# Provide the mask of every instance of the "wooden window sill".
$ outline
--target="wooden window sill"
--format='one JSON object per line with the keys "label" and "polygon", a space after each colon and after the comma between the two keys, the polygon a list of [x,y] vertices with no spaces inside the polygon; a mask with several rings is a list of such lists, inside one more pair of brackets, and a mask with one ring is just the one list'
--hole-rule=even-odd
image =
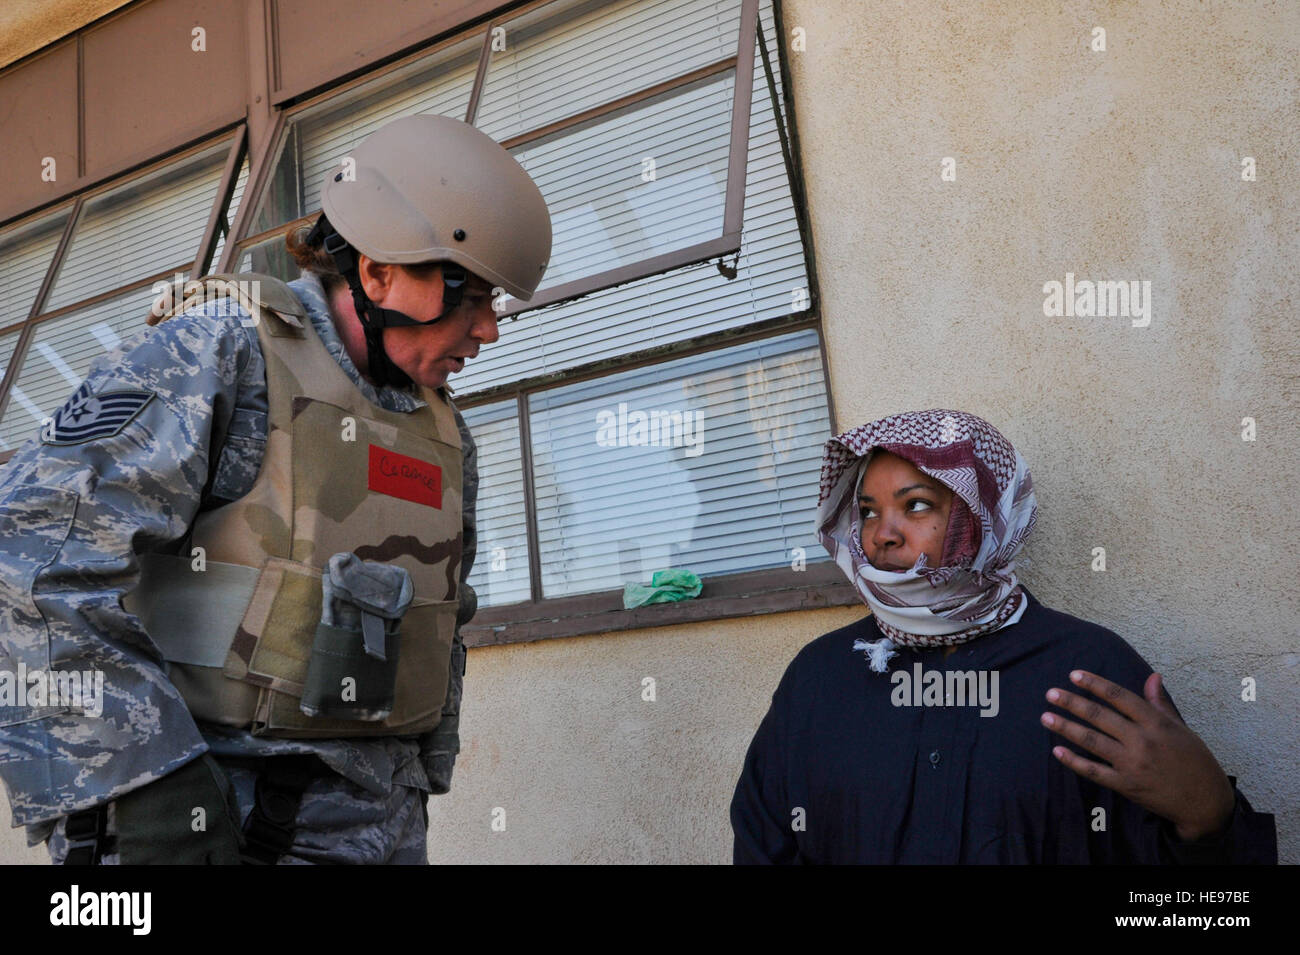
{"label": "wooden window sill", "polygon": [[622,605],[622,590],[617,590],[484,608],[460,630],[466,647],[497,645],[664,626],[710,620],[861,604],[860,596],[833,561],[811,563],[801,572],[786,567],[705,578],[701,595],[684,601],[648,605],[625,611]]}

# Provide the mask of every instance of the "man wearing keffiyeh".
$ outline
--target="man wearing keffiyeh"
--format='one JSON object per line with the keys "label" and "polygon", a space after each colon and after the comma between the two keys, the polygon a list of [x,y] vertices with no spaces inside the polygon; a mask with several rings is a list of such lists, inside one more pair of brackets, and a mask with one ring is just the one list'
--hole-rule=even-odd
{"label": "man wearing keffiyeh", "polygon": [[[1100,862],[1276,862],[1276,836],[1272,816],[1253,811],[1207,747],[1183,722],[1159,677],[1123,639],[1103,628],[1042,606],[1016,577],[1016,558],[1038,517],[1032,480],[1026,462],[994,427],[974,415],[943,409],[889,416],[828,440],[821,475],[817,527],[820,540],[873,612],[870,617],[811,642],[792,662],[750,747],[731,807],[736,862]],[[914,669],[952,678],[957,673],[993,672],[1001,677],[1001,706],[983,714],[942,699],[902,703],[890,689]],[[1063,737],[1097,759],[1081,756],[1051,734]]]}

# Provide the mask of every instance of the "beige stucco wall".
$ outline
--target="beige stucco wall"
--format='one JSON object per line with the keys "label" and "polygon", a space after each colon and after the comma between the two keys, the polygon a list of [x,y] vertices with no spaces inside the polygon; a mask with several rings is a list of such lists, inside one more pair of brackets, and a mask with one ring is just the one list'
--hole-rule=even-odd
{"label": "beige stucco wall", "polygon": [[[788,660],[809,640],[863,616],[865,609],[842,608],[475,650],[468,661],[462,717],[462,746],[451,794],[430,800],[430,859],[434,862],[649,862],[729,863],[732,846],[727,809],[750,740]],[[504,808],[505,831],[492,831],[493,812]],[[642,699],[644,678],[654,679],[654,703]]]}
{"label": "beige stucco wall", "polygon": [[[1277,813],[1284,861],[1300,861],[1300,797],[1297,792],[1300,608],[1294,561],[1300,529],[1291,482],[1297,463],[1297,262],[1300,258],[1300,200],[1295,183],[1300,7],[1293,3],[1071,4],[786,0],[787,28],[803,26],[808,47],[791,61],[827,333],[832,390],[842,428],[899,410],[946,405],[981,414],[1005,432],[1033,467],[1041,512],[1023,577],[1043,602],[1113,628],[1163,672],[1182,711],[1257,806]],[[725,810],[747,742],[786,663],[806,641],[861,615],[852,609],[781,615],[471,651],[466,680],[461,753],[452,794],[431,801],[431,859],[438,861],[726,861],[731,844]],[[1080,278],[1151,280],[1155,311],[1149,328],[1133,328],[1127,318],[1044,318],[1042,284],[1072,271]],[[0,862],[43,858],[4,832]],[[1094,25],[1107,29],[1107,53],[1086,49]],[[1239,180],[1241,157],[1257,158],[1258,182]],[[1239,699],[1245,676],[1258,682],[1258,702]],[[940,182],[940,161],[955,158],[957,181]],[[1240,440],[1245,416],[1258,422],[1258,441]],[[1106,547],[1107,571],[1089,569],[1097,546]],[[645,676],[656,679],[656,702],[640,699]],[[507,810],[504,833],[489,826],[496,806]]]}

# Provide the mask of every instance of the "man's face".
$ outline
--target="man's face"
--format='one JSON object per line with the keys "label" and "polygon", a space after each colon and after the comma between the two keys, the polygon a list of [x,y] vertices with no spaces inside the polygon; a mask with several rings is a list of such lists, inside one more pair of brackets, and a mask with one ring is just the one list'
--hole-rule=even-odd
{"label": "man's face", "polygon": [[909,571],[922,553],[926,554],[928,567],[940,566],[952,497],[952,491],[896,455],[878,449],[873,454],[859,489],[859,505],[862,518],[862,548],[871,564],[878,569],[899,572]]}
{"label": "man's face", "polygon": [[[467,360],[477,357],[480,346],[498,341],[497,314],[492,307],[491,285],[473,274],[468,277],[460,304],[446,316],[430,325],[390,327],[383,330],[384,347],[392,361],[419,385],[435,389],[446,383],[449,376],[462,370]],[[421,321],[437,317],[442,311],[443,282],[440,267],[423,277],[391,264],[374,263],[362,255],[360,267],[362,285],[371,301],[381,307],[398,311]]]}

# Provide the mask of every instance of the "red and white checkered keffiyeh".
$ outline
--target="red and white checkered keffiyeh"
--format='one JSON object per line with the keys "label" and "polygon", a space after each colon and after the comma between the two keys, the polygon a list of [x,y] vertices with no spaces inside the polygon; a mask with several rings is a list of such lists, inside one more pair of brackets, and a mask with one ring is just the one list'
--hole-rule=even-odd
{"label": "red and white checkered keffiyeh", "polygon": [[[873,669],[883,672],[894,645],[925,648],[960,644],[1018,621],[1027,603],[1015,572],[1015,558],[1036,521],[1037,509],[1030,473],[1022,457],[998,431],[980,417],[957,411],[937,409],[889,416],[835,436],[825,444],[817,520],[819,539],[871,608],[884,640],[869,644],[859,640],[854,648],[867,650]],[[939,568],[930,568],[923,554],[912,569],[899,573],[876,569],[869,563],[861,547],[861,520],[856,495],[874,448],[894,453],[955,492]]]}

